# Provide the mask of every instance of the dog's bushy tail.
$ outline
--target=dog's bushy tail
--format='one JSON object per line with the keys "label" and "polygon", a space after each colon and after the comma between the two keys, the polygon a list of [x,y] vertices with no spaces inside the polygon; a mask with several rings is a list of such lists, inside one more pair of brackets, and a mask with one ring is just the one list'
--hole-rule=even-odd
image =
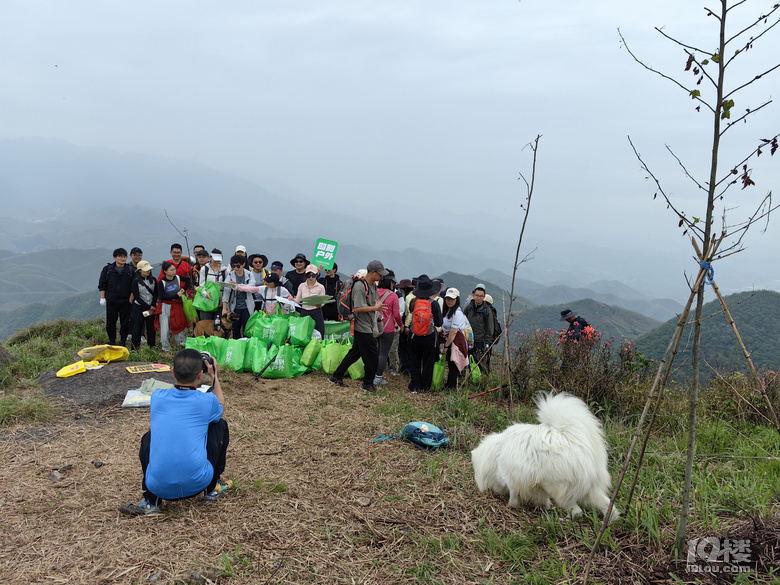
{"label": "dog's bushy tail", "polygon": [[580,427],[585,426],[599,430],[601,425],[583,401],[577,397],[565,392],[562,392],[554,395],[550,393],[539,393],[534,400],[537,406],[537,417],[540,423],[563,432],[574,427]]}

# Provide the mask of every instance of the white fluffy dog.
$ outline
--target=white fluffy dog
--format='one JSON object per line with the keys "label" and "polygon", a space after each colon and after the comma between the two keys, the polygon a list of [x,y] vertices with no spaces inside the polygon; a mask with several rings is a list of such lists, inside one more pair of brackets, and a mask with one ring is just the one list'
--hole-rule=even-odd
{"label": "white fluffy dog", "polygon": [[[536,397],[538,424],[514,424],[502,432],[487,435],[471,453],[476,482],[481,492],[489,490],[500,495],[509,494],[509,506],[517,507],[522,503],[551,507],[551,499],[573,516],[582,513],[578,503],[596,506],[605,516],[609,503],[608,493],[611,482],[607,466],[606,444],[601,424],[581,399],[566,393],[554,395],[541,394]],[[620,514],[614,505],[609,520],[614,521]]]}

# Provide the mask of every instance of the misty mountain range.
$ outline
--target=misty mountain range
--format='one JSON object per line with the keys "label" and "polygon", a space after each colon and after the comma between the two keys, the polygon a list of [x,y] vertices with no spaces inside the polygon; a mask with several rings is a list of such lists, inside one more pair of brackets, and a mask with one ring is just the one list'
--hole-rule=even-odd
{"label": "misty mountain range", "polygon": [[[246,180],[223,173],[196,162],[80,146],[57,140],[29,138],[0,141],[0,186],[7,220],[0,236],[0,248],[6,254],[54,251],[59,268],[76,273],[63,279],[78,292],[90,289],[97,273],[95,251],[76,258],[63,250],[103,250],[140,245],[149,261],[158,262],[168,257],[171,242],[221,248],[228,256],[237,244],[286,262],[300,251],[310,256],[318,236],[339,241],[338,260],[342,272],[353,272],[375,257],[394,269],[399,278],[450,271],[487,278],[498,272],[496,282],[508,290],[518,235],[515,217],[503,224],[475,213],[466,216],[410,210],[404,222],[383,221],[383,212],[393,201],[376,201],[376,218],[352,217],[344,201],[322,200],[275,185],[273,192]],[[680,305],[674,301],[652,301],[662,295],[632,286],[632,282],[652,282],[655,290],[661,288],[650,264],[632,273],[619,257],[625,250],[577,244],[576,249],[589,248],[590,265],[577,264],[578,284],[572,284],[572,268],[565,259],[573,250],[571,243],[531,241],[524,243],[521,258],[530,253],[529,260],[520,264],[517,274],[527,286],[518,292],[543,305],[584,297],[598,298],[630,309],[663,320]],[[25,304],[13,277],[0,290],[0,309]],[[31,300],[75,291],[26,288],[34,294]],[[564,261],[543,260],[551,256]]]}

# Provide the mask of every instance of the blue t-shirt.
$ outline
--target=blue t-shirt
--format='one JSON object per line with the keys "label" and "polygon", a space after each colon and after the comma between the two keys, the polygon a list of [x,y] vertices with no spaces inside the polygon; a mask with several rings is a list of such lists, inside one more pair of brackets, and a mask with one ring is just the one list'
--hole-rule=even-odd
{"label": "blue t-shirt", "polygon": [[151,430],[150,458],[145,477],[148,490],[162,499],[174,499],[192,496],[206,489],[213,478],[214,470],[207,458],[206,448],[208,425],[221,419],[223,409],[214,393],[204,393],[197,390],[157,389],[152,395],[150,408]]}

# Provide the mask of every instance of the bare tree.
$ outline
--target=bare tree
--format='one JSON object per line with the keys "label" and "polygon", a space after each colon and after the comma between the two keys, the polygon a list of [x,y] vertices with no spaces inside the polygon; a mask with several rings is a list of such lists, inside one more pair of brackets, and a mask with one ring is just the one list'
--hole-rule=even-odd
{"label": "bare tree", "polygon": [[[671,148],[667,148],[696,189],[706,192],[706,208],[703,217],[698,213],[690,215],[677,206],[629,139],[632,148],[644,170],[655,184],[665,203],[674,214],[683,233],[691,236],[698,268],[696,278],[689,282],[691,294],[666,353],[661,361],[619,480],[612,498],[614,503],[652,398],[660,402],[663,392],[663,385],[668,377],[682,330],[686,324],[688,312],[695,297],[694,321],[694,340],[692,350],[692,379],[689,391],[689,436],[681,516],[674,548],[678,555],[684,550],[692,480],[692,473],[696,442],[697,407],[700,381],[701,324],[705,285],[712,283],[712,261],[743,251],[743,239],[749,228],[759,222],[768,221],[770,213],[778,207],[773,204],[771,190],[761,197],[753,210],[734,223],[727,222],[727,213],[733,216],[735,208],[727,208],[724,197],[733,186],[740,184],[743,190],[755,186],[751,164],[767,150],[773,156],[777,149],[779,135],[756,139],[754,147],[724,171],[719,169],[722,139],[740,123],[744,123],[770,104],[770,98],[755,106],[737,105],[737,100],[742,98],[744,90],[779,68],[777,64],[746,77],[731,88],[726,85],[727,74],[741,56],[752,50],[758,42],[767,40],[767,36],[780,22],[777,15],[780,4],[764,3],[766,9],[754,18],[749,18],[732,33],[726,23],[736,8],[745,8],[749,0],[720,0],[720,10],[704,9],[706,14],[717,22],[718,38],[715,50],[704,49],[678,40],[659,28],[654,30],[683,50],[684,60],[682,80],[658,70],[635,55],[619,31],[623,45],[634,60],[649,71],[673,83],[695,102],[696,112],[707,111],[712,122],[709,171],[706,181],[697,180]],[[715,233],[715,205],[723,202],[721,231]],[[605,529],[603,525],[591,554],[591,558]],[[742,344],[746,357],[755,373],[747,351]],[[731,323],[741,342],[732,318]],[[590,559],[585,574],[586,580],[590,565]],[[764,392],[772,413],[772,406]]]}

